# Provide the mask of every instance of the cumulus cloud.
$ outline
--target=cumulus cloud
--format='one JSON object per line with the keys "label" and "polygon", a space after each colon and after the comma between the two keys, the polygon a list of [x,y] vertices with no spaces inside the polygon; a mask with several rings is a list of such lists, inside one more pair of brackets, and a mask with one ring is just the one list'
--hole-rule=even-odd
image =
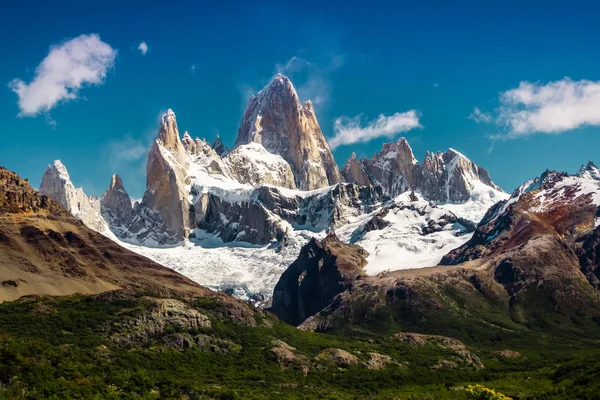
{"label": "cumulus cloud", "polygon": [[574,81],[569,78],[565,78],[561,80],[545,84],[521,82],[518,88],[507,91],[501,94],[500,99],[501,105],[499,109],[498,123],[506,127],[508,131],[508,136],[515,137],[539,133],[556,134],[575,129],[588,125],[593,126],[600,126],[600,82],[586,80]]}
{"label": "cumulus cloud", "polygon": [[396,113],[390,116],[380,114],[377,119],[363,124],[361,116],[351,118],[344,116],[337,118],[334,123],[334,128],[335,136],[327,140],[332,149],[345,145],[369,141],[384,136],[390,138],[400,133],[421,127],[417,113],[414,109],[400,113]]}
{"label": "cumulus cloud", "polygon": [[492,120],[492,116],[491,114],[486,112],[482,112],[478,107],[474,107],[473,111],[467,118],[472,120],[478,123],[490,123]]}
{"label": "cumulus cloud", "polygon": [[493,114],[483,112],[476,107],[469,118],[484,123],[495,122],[502,131],[489,137],[493,139],[511,139],[540,133],[545,134],[558,134],[586,126],[600,126],[600,81],[594,81],[586,80],[574,81],[567,77],[560,80],[543,84],[524,81],[520,83],[518,87],[501,93],[499,97],[499,105]]}
{"label": "cumulus cloud", "polygon": [[20,116],[34,116],[40,113],[49,111],[60,102],[76,99],[81,88],[87,85],[98,85],[104,82],[108,70],[113,67],[117,51],[101,40],[97,34],[83,35],[51,47],[49,53],[36,68],[34,78],[29,84],[20,79],[13,79],[8,86],[17,94],[20,111]]}
{"label": "cumulus cloud", "polygon": [[148,47],[147,43],[143,42],[141,42],[138,46],[137,50],[138,49],[144,56],[148,51]]}

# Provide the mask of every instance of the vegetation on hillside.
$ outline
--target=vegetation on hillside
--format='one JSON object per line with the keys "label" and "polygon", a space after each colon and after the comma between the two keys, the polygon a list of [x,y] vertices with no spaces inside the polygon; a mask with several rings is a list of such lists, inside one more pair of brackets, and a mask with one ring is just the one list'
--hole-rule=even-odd
{"label": "vegetation on hillside", "polygon": [[[28,298],[0,305],[0,399],[260,399],[264,398],[379,399],[473,399],[469,386],[478,384],[514,399],[561,399],[574,398],[591,399],[600,389],[597,377],[600,373],[599,350],[596,342],[530,332],[499,335],[496,340],[465,342],[469,351],[446,339],[434,340],[423,344],[420,336],[404,341],[387,334],[371,334],[360,336],[340,336],[301,331],[260,312],[255,313],[254,319],[242,321],[223,314],[220,304],[213,298],[200,298],[193,301],[157,299],[140,295],[127,294],[115,296],[81,296]],[[472,360],[471,351],[486,367],[480,369]],[[498,353],[509,348],[512,352]]]}

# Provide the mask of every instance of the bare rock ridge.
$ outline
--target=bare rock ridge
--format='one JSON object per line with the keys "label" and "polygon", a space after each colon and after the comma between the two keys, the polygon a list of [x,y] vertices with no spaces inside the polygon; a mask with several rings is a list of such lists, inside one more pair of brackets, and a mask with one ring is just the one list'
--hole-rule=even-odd
{"label": "bare rock ridge", "polygon": [[256,95],[251,98],[245,112],[238,134],[236,146],[247,144],[253,142],[262,144],[269,152],[279,155],[290,164],[295,177],[297,187],[302,190],[312,190],[332,185],[342,181],[341,174],[320,128],[311,102],[307,101],[302,105],[290,80],[281,74],[277,74],[269,84]]}
{"label": "bare rock ridge", "polygon": [[432,153],[427,151],[422,164],[418,163],[414,156],[410,146],[405,138],[401,138],[394,142],[384,144],[381,151],[371,158],[357,159],[354,154],[342,169],[345,180],[363,185],[369,184],[382,186],[385,193],[393,197],[408,190],[419,191],[426,199],[441,202],[463,202],[469,199],[476,186],[482,184],[496,191],[503,191],[493,183],[487,171],[483,168],[478,166],[460,153],[452,149],[445,152]]}

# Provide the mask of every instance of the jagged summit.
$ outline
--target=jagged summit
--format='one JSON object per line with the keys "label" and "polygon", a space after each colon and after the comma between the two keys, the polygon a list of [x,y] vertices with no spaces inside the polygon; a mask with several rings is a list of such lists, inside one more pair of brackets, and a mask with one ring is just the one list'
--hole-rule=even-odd
{"label": "jagged summit", "polygon": [[312,103],[308,102],[302,105],[290,80],[284,76],[278,73],[267,86],[250,99],[240,126],[236,142],[236,147],[253,142],[262,144],[267,151],[280,156],[289,163],[293,171],[297,188],[304,190],[312,190],[332,185],[341,182],[341,175],[317,121]]}
{"label": "jagged summit", "polygon": [[[393,142],[386,143],[382,146],[382,150],[371,158],[359,159],[351,157],[342,170],[345,178],[349,182],[354,182],[362,185],[367,184],[380,185],[389,196],[396,196],[410,189],[420,192],[426,199],[441,202],[449,202],[460,203],[469,200],[476,193],[485,192],[487,187],[495,192],[502,193],[502,189],[493,183],[488,173],[485,169],[478,166],[457,150],[450,148],[445,152],[434,153],[427,150],[422,165],[417,161],[407,140],[403,137]],[[500,199],[491,200],[494,202]]]}
{"label": "jagged summit", "polygon": [[111,181],[109,186],[109,190],[115,190],[124,189],[123,183],[121,177],[117,174],[113,174],[111,178]]}
{"label": "jagged summit", "polygon": [[579,176],[591,179],[600,180],[600,168],[597,167],[593,161],[588,161],[587,165],[584,166],[582,165],[578,172]]}

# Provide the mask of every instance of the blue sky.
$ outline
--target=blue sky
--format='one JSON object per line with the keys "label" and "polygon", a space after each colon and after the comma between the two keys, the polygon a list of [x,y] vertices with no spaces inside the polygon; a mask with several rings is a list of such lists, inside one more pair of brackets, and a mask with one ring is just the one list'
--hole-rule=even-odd
{"label": "blue sky", "polygon": [[[335,147],[334,154],[341,167],[354,150],[359,156],[371,156],[385,142],[406,135],[419,161],[427,150],[437,151],[453,147],[489,170],[493,180],[507,191],[548,168],[572,172],[589,160],[598,160],[600,144],[600,34],[596,21],[600,6],[583,3],[521,2],[422,2],[415,4],[396,2],[159,2],[29,2],[4,1],[0,7],[4,19],[0,27],[0,118],[3,127],[0,164],[17,172],[37,186],[45,167],[55,159],[62,159],[75,183],[89,194],[100,195],[107,187],[112,173],[118,172],[132,197],[141,197],[144,189],[146,151],[157,131],[159,114],[170,107],[176,112],[180,130],[212,141],[219,132],[227,146],[233,145],[248,95],[264,86],[278,70],[291,77],[303,100],[312,99],[325,137],[335,136],[334,122],[341,117],[346,129],[350,119],[360,116],[353,127],[372,140]],[[99,74],[92,79],[73,78],[72,71],[59,70],[80,90],[67,89],[70,98],[43,103],[45,85],[32,86],[38,65],[49,55],[51,45],[59,47],[90,34],[99,34],[99,42],[110,50],[100,60]],[[414,110],[421,127],[395,134],[390,116]],[[383,126],[369,125],[381,115]],[[145,55],[138,48],[142,41],[148,45]]]}

